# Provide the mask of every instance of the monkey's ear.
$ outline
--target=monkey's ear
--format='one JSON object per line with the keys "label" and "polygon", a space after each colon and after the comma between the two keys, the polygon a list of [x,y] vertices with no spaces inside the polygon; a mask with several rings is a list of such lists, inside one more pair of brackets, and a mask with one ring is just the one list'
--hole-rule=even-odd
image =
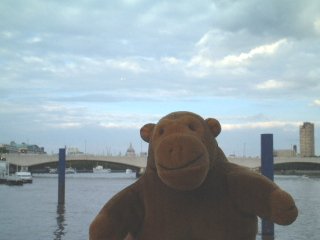
{"label": "monkey's ear", "polygon": [[153,130],[155,126],[155,124],[151,123],[147,123],[149,124],[145,124],[140,130],[140,135],[141,137],[144,141],[149,143],[150,141],[151,135],[152,137]]}
{"label": "monkey's ear", "polygon": [[220,134],[221,130],[221,126],[218,120],[217,120],[213,118],[209,118],[204,121],[208,124],[209,129],[213,135],[215,137],[216,137]]}

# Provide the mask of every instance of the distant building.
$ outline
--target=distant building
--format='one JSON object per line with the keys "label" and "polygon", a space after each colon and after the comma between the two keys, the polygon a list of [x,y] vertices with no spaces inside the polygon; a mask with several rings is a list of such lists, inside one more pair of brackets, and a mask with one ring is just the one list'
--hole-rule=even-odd
{"label": "distant building", "polygon": [[278,150],[274,150],[273,153],[274,157],[295,157],[297,154],[295,150],[293,149],[282,149]]}
{"label": "distant building", "polygon": [[67,150],[67,155],[79,155],[84,153],[82,152],[76,147],[68,147]]}
{"label": "distant building", "polygon": [[140,152],[140,157],[147,157],[148,155],[148,153],[146,152]]}
{"label": "distant building", "polygon": [[315,151],[314,132],[314,124],[309,122],[304,122],[303,125],[300,126],[300,153],[301,157],[311,157],[315,156]]}
{"label": "distant building", "polygon": [[292,149],[282,149],[274,150],[273,152],[273,156],[276,157],[293,157],[297,156],[297,146],[295,145],[293,145]]}
{"label": "distant building", "polygon": [[2,147],[5,148],[8,153],[29,153],[40,154],[44,154],[46,153],[44,149],[44,147],[39,147],[38,145],[32,144],[31,145],[29,144],[24,143],[18,144],[14,141],[11,141],[10,144],[2,144]]}
{"label": "distant building", "polygon": [[127,150],[125,156],[131,157],[135,157],[136,156],[135,151],[133,148],[131,142],[130,145]]}

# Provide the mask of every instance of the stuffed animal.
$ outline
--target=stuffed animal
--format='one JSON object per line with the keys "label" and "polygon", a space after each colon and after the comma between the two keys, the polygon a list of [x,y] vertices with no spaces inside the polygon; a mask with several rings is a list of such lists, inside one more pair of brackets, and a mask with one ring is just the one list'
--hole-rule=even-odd
{"label": "stuffed animal", "polygon": [[149,143],[148,157],[146,171],[137,181],[114,196],[102,209],[90,226],[90,240],[122,239],[126,238],[144,240],[189,240],[193,239],[210,240],[256,240],[257,228],[257,216],[264,218],[281,225],[291,224],[296,218],[298,213],[295,203],[291,196],[265,177],[246,168],[229,162],[215,140],[221,130],[220,124],[216,119],[210,118],[205,120],[201,117],[191,112],[174,112],[162,118],[157,124],[145,124],[139,132],[143,140]]}

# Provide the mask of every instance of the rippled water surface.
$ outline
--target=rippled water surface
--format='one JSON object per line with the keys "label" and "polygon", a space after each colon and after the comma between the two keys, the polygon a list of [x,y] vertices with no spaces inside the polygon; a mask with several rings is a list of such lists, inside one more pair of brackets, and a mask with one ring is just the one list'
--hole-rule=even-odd
{"label": "rippled water surface", "polygon": [[[111,177],[106,177],[96,176],[92,174],[78,174],[66,177],[66,202],[64,206],[60,207],[57,206],[57,189],[58,181],[56,177],[34,177],[34,183],[21,186],[12,186],[0,185],[0,240],[47,240],[51,239],[56,240],[75,240],[88,239],[88,226],[98,212],[107,200],[120,190],[134,182],[135,178],[130,178],[124,174],[120,173]],[[275,240],[290,240],[294,239],[301,240],[318,240],[320,235],[320,179],[294,176],[276,176],[275,182],[287,191],[291,193],[296,202],[299,209],[299,216],[295,223],[289,226],[275,226]],[[261,239],[258,235],[257,239]]]}

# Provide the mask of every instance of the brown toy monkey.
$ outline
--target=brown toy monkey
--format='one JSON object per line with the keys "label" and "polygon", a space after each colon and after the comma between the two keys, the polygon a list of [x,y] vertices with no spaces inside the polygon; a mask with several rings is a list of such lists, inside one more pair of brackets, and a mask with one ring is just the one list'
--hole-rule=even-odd
{"label": "brown toy monkey", "polygon": [[189,112],[174,112],[162,118],[157,124],[147,124],[141,128],[140,133],[143,140],[149,143],[148,161],[145,174],[134,183],[117,194],[103,207],[90,226],[90,240],[115,240],[128,238],[143,240],[250,240],[256,239],[257,229],[257,216],[268,219],[273,222],[283,225],[291,224],[297,217],[298,211],[291,196],[265,177],[240,166],[228,162],[223,152],[219,147],[215,139],[221,131],[220,123],[216,119],[210,118],[205,120],[196,114]]}

